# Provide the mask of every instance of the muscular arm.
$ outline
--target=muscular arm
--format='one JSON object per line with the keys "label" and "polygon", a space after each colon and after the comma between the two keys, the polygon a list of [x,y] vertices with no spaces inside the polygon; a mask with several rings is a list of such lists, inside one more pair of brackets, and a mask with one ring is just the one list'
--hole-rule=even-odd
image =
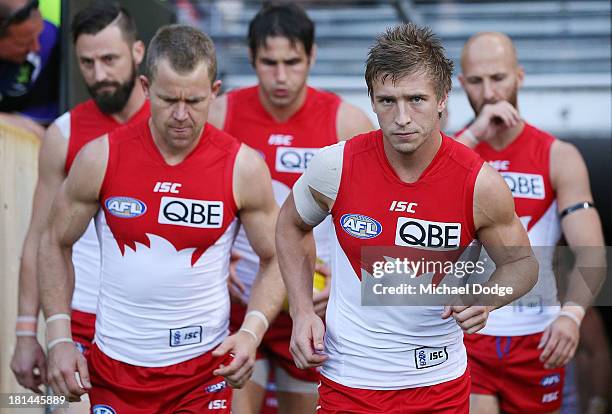
{"label": "muscular arm", "polygon": [[[563,233],[576,259],[574,266],[568,276],[568,286],[563,303],[570,301],[581,305],[586,309],[593,301],[604,281],[606,270],[606,261],[603,237],[600,218],[595,208],[578,210],[562,218],[561,223]],[[593,202],[590,187],[588,173],[584,162],[579,152],[573,145],[560,141],[555,141],[551,149],[550,170],[552,184],[556,194],[559,212],[580,202]]]}
{"label": "muscular arm", "polygon": [[[61,186],[52,207],[49,221],[42,237],[38,255],[39,286],[44,313],[48,317],[59,314],[69,314],[71,300],[74,288],[74,270],[72,266],[71,255],[72,246],[85,231],[89,222],[98,209],[98,196],[106,168],[108,153],[108,139],[104,136],[86,145],[77,156],[66,179]],[[47,341],[61,341],[53,347],[49,347],[48,360],[49,383],[57,394],[68,396],[69,400],[77,400],[90,386],[86,361],[73,344],[64,343],[71,338],[70,324],[63,320],[47,323]],[[75,373],[79,374],[83,387],[75,379]]]}
{"label": "muscular arm", "polygon": [[486,284],[490,286],[495,285],[513,287],[513,293],[509,295],[483,298],[483,303],[498,308],[514,300],[528,292],[536,284],[538,272],[538,263],[532,251],[527,234],[515,213],[513,198],[508,187],[501,176],[491,167],[486,163],[482,166],[476,181],[474,195],[474,220],[477,236],[496,265],[496,269]]}
{"label": "muscular arm", "polygon": [[266,165],[258,154],[252,149],[244,144],[238,154],[234,175],[240,219],[250,244],[259,258],[260,264],[259,271],[254,283],[248,306],[248,311],[257,310],[263,313],[269,321],[273,320],[280,310],[285,296],[285,291],[278,266],[274,238],[274,231],[278,214],[278,208],[272,190],[270,174]]}
{"label": "muscular arm", "polygon": [[69,313],[71,298],[74,286],[74,272],[71,261],[71,247],[85,231],[89,222],[98,209],[98,195],[105,171],[108,153],[108,145],[106,136],[96,140],[85,146],[76,158],[73,164],[69,175],[61,186],[51,209],[50,219],[42,237],[38,257],[41,297],[44,312],[48,316],[58,313]]}
{"label": "muscular arm", "polygon": [[339,140],[346,140],[358,135],[375,129],[367,115],[360,109],[353,105],[345,101],[342,101],[338,109],[336,122],[337,128],[337,135]]}
{"label": "muscular arm", "polygon": [[65,177],[64,167],[67,150],[67,142],[56,125],[52,124],[46,132],[39,154],[38,180],[34,195],[30,225],[24,242],[19,277],[19,315],[28,315],[37,316],[39,308],[39,297],[36,267],[36,257],[41,237],[49,216],[49,212],[55,195]]}

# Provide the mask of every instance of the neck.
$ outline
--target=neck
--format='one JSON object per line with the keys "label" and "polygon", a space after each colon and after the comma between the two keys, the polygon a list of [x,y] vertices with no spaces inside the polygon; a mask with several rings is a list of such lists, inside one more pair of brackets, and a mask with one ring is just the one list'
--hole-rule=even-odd
{"label": "neck", "polygon": [[439,131],[435,131],[423,144],[414,151],[410,153],[401,153],[397,151],[388,143],[386,139],[383,139],[385,154],[391,166],[402,182],[413,183],[417,181],[423,172],[432,162],[442,143],[442,137]]}
{"label": "neck", "polygon": [[518,124],[512,127],[505,129],[501,131],[493,138],[489,139],[488,143],[497,151],[502,150],[511,144],[520,134],[522,132],[525,125],[525,122],[521,120]]}
{"label": "neck", "polygon": [[144,103],[146,99],[144,92],[139,82],[137,82],[134,87],[126,104],[123,109],[119,112],[111,114],[111,117],[121,124],[127,123],[141,108]]}
{"label": "neck", "polygon": [[149,118],[148,124],[154,143],[167,164],[172,166],[181,163],[199,144],[204,126],[197,132],[196,139],[186,147],[177,147],[172,145],[160,132],[156,130],[151,118]]}
{"label": "neck", "polygon": [[262,105],[267,113],[278,122],[285,122],[299,110],[305,102],[307,94],[307,87],[305,84],[295,100],[288,105],[284,106],[277,106],[272,104],[266,97],[261,88],[259,88],[259,98]]}

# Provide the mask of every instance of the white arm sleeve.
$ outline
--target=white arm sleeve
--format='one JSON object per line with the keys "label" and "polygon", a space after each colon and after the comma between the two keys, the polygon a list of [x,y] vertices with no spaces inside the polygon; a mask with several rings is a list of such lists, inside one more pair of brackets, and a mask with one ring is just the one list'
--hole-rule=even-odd
{"label": "white arm sleeve", "polygon": [[329,211],[325,211],[314,198],[310,190],[310,188],[320,193],[333,200],[337,197],[342,171],[343,155],[345,140],[336,144],[323,148],[310,160],[309,165],[305,173],[298,179],[293,188],[293,194],[296,207],[298,213],[304,222],[309,225],[314,226],[322,222],[329,213]]}

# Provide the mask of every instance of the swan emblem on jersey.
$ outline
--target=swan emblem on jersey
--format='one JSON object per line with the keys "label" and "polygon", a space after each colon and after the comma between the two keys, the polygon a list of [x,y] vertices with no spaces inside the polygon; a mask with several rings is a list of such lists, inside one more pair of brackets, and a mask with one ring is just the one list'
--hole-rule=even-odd
{"label": "swan emblem on jersey", "polygon": [[376,220],[368,216],[357,214],[345,214],[340,218],[340,223],[345,232],[354,237],[361,239],[370,239],[376,237],[382,233],[382,225]]}
{"label": "swan emblem on jersey", "polygon": [[145,203],[137,199],[125,196],[118,196],[109,198],[105,202],[105,206],[109,213],[120,218],[132,218],[140,216],[146,212],[147,208]]}

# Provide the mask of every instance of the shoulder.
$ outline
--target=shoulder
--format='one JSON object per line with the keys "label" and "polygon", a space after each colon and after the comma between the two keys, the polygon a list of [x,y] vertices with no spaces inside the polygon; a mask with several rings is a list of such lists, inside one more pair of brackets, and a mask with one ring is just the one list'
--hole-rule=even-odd
{"label": "shoulder", "polygon": [[337,118],[337,126],[338,136],[340,140],[350,139],[354,136],[360,134],[373,130],[374,128],[370,119],[363,110],[352,104],[342,99],[338,107]]}
{"label": "shoulder", "polygon": [[480,155],[474,150],[459,142],[454,139],[442,134],[442,138],[447,146],[449,156],[452,160],[466,169],[470,169],[477,165],[484,163],[484,161]]}

